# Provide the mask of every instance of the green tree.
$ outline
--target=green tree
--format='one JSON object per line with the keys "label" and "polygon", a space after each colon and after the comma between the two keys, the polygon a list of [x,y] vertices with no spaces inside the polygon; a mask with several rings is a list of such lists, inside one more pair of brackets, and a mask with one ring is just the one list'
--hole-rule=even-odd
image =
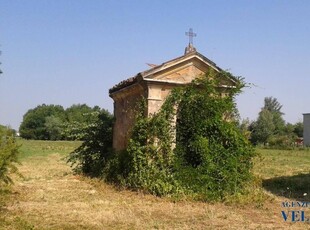
{"label": "green tree", "polygon": [[303,137],[303,128],[304,130],[303,123],[301,122],[296,122],[298,123],[294,124],[294,128],[293,132],[299,137]]}
{"label": "green tree", "polygon": [[62,106],[58,105],[49,105],[43,104],[38,106],[33,109],[28,110],[24,116],[20,127],[20,131],[21,137],[28,139],[53,140],[74,140],[81,139],[84,131],[88,126],[96,121],[96,119],[93,113],[97,113],[101,111],[100,107],[96,106],[92,108],[85,104],[75,104],[65,110]]}
{"label": "green tree", "polygon": [[24,116],[23,115],[23,120],[19,129],[21,137],[27,139],[46,140],[50,140],[51,138],[50,134],[51,134],[50,130],[47,129],[50,128],[46,126],[46,119],[51,116],[56,117],[61,121],[65,121],[65,112],[63,107],[59,105],[50,105],[42,104],[33,109],[28,110]]}
{"label": "green tree", "polygon": [[9,175],[13,173],[17,173],[18,171],[16,165],[17,162],[18,164],[18,150],[19,146],[17,144],[15,140],[14,134],[11,129],[1,126],[0,127],[0,188],[2,183],[7,184],[12,183],[12,180]]}
{"label": "green tree", "polygon": [[113,116],[106,110],[102,110],[100,111],[92,113],[92,123],[88,124],[88,126],[81,130],[81,137],[84,141],[80,147],[79,147],[71,153],[68,158],[68,162],[74,167],[74,171],[90,176],[100,176],[108,160],[112,153],[112,134]]}
{"label": "green tree", "polygon": [[251,135],[250,129],[251,125],[251,123],[249,119],[249,118],[245,119],[244,119],[239,122],[239,128],[243,134],[248,138],[246,139],[250,139]]}
{"label": "green tree", "polygon": [[94,106],[93,108],[85,104],[75,104],[65,110],[66,116],[66,122],[64,126],[63,134],[65,139],[70,140],[82,140],[83,138],[83,134],[84,132],[87,127],[95,122],[97,122],[97,117],[93,115],[96,114],[101,111],[100,107],[98,106]]}
{"label": "green tree", "polygon": [[251,134],[251,139],[252,143],[257,144],[259,143],[266,144],[268,139],[269,138],[274,134],[275,130],[275,126],[273,120],[273,115],[270,111],[266,109],[262,109],[259,114],[257,121],[253,122],[251,125],[250,129],[252,133]]}
{"label": "green tree", "polygon": [[265,109],[271,112],[272,113],[278,113],[282,115],[285,114],[281,112],[281,110],[283,106],[279,103],[277,99],[272,97],[265,97],[264,100],[264,105],[263,109]]}
{"label": "green tree", "polygon": [[290,123],[286,123],[284,130],[284,133],[287,134],[295,134],[294,131],[295,127],[296,126]]}
{"label": "green tree", "polygon": [[264,105],[263,109],[267,110],[272,114],[274,127],[275,127],[274,132],[276,134],[283,134],[283,130],[285,127],[285,122],[282,116],[285,114],[282,111],[281,113],[282,106],[278,101],[276,98],[270,97],[266,97],[264,100]]}
{"label": "green tree", "polygon": [[282,106],[276,98],[270,97],[266,97],[264,100],[264,105],[261,110],[256,121],[252,123],[250,127],[251,135],[251,139],[252,143],[256,144],[260,143],[264,144],[268,143],[269,138],[276,136],[280,137],[281,136],[285,135],[286,130],[286,126],[285,122],[283,118],[283,112],[281,112]]}
{"label": "green tree", "polygon": [[45,118],[45,125],[44,123],[47,132],[49,136],[49,140],[59,140],[63,139],[63,135],[62,134],[63,132],[64,122],[60,117],[53,115],[52,115]]}
{"label": "green tree", "polygon": [[70,123],[74,122],[81,123],[86,123],[90,120],[88,119],[94,119],[90,114],[95,111],[100,111],[100,109],[97,105],[93,108],[85,104],[74,104],[65,110],[68,122]]}

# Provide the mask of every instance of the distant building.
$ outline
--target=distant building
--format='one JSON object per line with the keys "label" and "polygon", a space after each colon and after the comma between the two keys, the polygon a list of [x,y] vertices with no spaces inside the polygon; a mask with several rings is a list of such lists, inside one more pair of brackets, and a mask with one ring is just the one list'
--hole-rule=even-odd
{"label": "distant building", "polygon": [[307,113],[303,114],[303,124],[304,128],[303,135],[304,146],[310,146],[310,113]]}

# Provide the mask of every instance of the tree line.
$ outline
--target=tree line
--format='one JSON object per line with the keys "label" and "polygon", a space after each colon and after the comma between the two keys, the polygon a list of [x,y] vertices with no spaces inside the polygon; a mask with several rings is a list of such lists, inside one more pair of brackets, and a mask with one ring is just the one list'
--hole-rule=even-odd
{"label": "tree line", "polygon": [[74,104],[65,110],[62,105],[49,105],[43,104],[27,111],[23,117],[23,120],[20,126],[19,131],[21,137],[26,139],[43,140],[79,140],[83,139],[83,130],[88,126],[93,124],[96,120],[99,113],[103,112],[110,113],[104,109],[102,109],[98,106],[91,107],[85,104]]}
{"label": "tree line", "polygon": [[[81,140],[85,139],[85,131],[88,127],[95,124],[102,113],[106,114],[112,120],[112,116],[108,111],[97,106],[91,107],[85,104],[74,104],[65,110],[62,105],[49,105],[43,104],[31,109],[29,109],[24,116],[19,130],[21,138],[40,140]],[[265,97],[263,106],[260,111],[256,120],[252,121],[248,119],[240,121],[240,128],[248,138],[253,145],[284,146],[294,145],[297,139],[303,136],[303,122],[298,122],[294,124],[288,123],[283,118],[282,106],[276,98],[272,97]]]}
{"label": "tree line", "polygon": [[264,101],[264,105],[261,109],[256,120],[251,122],[248,120],[243,120],[240,125],[241,129],[247,132],[250,140],[254,145],[259,145],[281,147],[285,147],[289,146],[296,145],[296,140],[303,137],[303,122],[298,122],[294,124],[288,123],[284,120],[283,116],[284,114],[281,110],[282,106],[275,97],[265,97]]}

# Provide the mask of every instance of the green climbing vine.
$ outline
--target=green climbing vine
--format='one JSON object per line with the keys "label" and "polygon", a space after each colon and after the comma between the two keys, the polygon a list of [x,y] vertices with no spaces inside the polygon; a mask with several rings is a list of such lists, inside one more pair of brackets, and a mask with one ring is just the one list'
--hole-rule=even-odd
{"label": "green climbing vine", "polygon": [[[227,72],[210,71],[206,76],[198,78],[189,84],[173,89],[165,101],[159,112],[146,117],[147,100],[143,100],[137,105],[135,123],[131,131],[131,136],[126,150],[119,152],[112,152],[112,132],[113,118],[104,112],[99,114],[96,122],[85,131],[85,142],[69,156],[68,161],[75,167],[75,171],[92,176],[99,176],[116,185],[161,196],[184,196],[199,200],[222,200],[231,195],[243,193],[245,187],[253,178],[252,171],[252,160],[255,155],[254,150],[242,131],[238,128],[237,121],[238,114],[235,103],[235,98],[241,91],[245,84],[242,79],[233,76]],[[230,81],[236,82],[231,86]]]}
{"label": "green climbing vine", "polygon": [[[234,97],[240,93],[245,84],[241,78],[237,78],[225,71],[220,72],[210,71],[205,77],[196,79],[186,86],[174,89],[168,97],[159,112],[149,117],[145,117],[146,101],[142,101],[138,107],[136,117],[136,121],[132,131],[127,150],[114,154],[113,158],[107,163],[104,172],[104,177],[109,181],[129,188],[146,191],[160,196],[181,195],[191,196],[200,200],[220,200],[229,195],[242,192],[244,185],[253,178],[251,171],[252,165],[252,159],[255,155],[253,148],[247,139],[238,128],[236,120],[237,112]],[[225,85],[226,80],[232,80],[236,83],[233,87]]]}

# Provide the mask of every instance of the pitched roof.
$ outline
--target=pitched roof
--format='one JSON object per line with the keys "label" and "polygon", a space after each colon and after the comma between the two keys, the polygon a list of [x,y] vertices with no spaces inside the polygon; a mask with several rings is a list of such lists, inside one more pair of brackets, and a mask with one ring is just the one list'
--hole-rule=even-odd
{"label": "pitched roof", "polygon": [[218,71],[221,71],[222,69],[218,67],[215,63],[198,52],[194,51],[192,52],[187,53],[184,55],[176,58],[163,63],[145,71],[139,73],[133,77],[127,79],[122,81],[114,86],[110,89],[109,88],[109,93],[111,94],[119,90],[134,84],[137,82],[146,78],[152,78],[151,76],[155,73],[156,73],[162,70],[191,59],[193,58],[197,58],[199,59],[214,69]]}

